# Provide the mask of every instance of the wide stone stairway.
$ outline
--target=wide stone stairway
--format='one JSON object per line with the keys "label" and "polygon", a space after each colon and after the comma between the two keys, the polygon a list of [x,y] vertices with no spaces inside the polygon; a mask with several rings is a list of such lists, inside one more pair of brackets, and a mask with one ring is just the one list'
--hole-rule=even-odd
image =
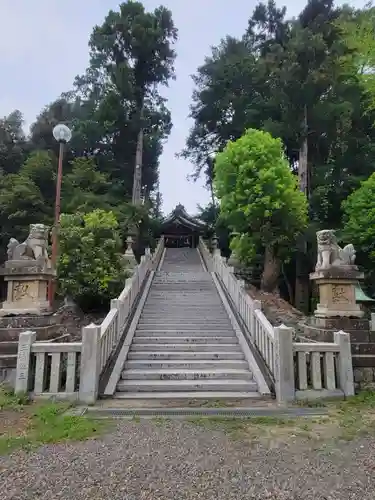
{"label": "wide stone stairway", "polygon": [[197,249],[178,248],[167,249],[159,271],[156,271],[117,387],[116,397],[131,399],[136,398],[242,398],[259,396],[256,383],[223,303],[210,273],[205,270]]}

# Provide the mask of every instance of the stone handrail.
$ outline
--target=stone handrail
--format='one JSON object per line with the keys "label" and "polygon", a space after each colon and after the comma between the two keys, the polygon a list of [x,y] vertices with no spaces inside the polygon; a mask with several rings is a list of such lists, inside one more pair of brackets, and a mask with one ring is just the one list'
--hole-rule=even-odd
{"label": "stone handrail", "polygon": [[220,279],[232,301],[252,340],[267,367],[274,382],[276,397],[279,402],[288,402],[298,399],[304,399],[342,395],[349,396],[354,394],[353,374],[349,334],[344,332],[335,333],[335,343],[303,342],[294,342],[294,329],[284,326],[274,327],[265,316],[261,309],[261,302],[253,299],[246,293],[245,282],[236,278],[233,268],[227,265],[226,261],[217,249],[212,255],[201,238],[198,248],[208,270],[215,272]]}
{"label": "stone handrail", "polygon": [[[58,396],[62,391],[64,399],[76,399],[79,381],[79,369],[82,350],[82,342],[62,343],[40,342],[36,341],[36,333],[31,331],[21,332],[19,338],[16,375],[15,393],[27,393],[31,387],[33,394],[38,396],[47,394],[51,396]],[[63,391],[61,389],[63,385]]]}
{"label": "stone handrail", "polygon": [[293,342],[293,329],[283,325],[275,328],[277,356],[276,361],[276,394],[280,402],[287,402],[296,399],[309,399],[338,396],[354,396],[354,384],[350,340],[350,335],[342,331],[334,333],[334,342]]}
{"label": "stone handrail", "polygon": [[61,399],[73,399],[88,403],[96,402],[100,376],[111,357],[122,336],[131,313],[148,273],[158,265],[164,250],[164,238],[161,238],[153,255],[148,251],[134,271],[132,277],[127,279],[124,288],[117,299],[112,299],[110,310],[100,325],[91,324],[82,329],[82,342],[52,344],[47,342],[36,342],[36,333],[29,331],[21,333],[19,339],[15,389],[16,393],[31,392],[35,396],[57,397]]}
{"label": "stone handrail", "polygon": [[258,349],[272,376],[275,377],[275,351],[274,328],[268,320],[261,310],[261,302],[257,300],[253,300],[246,292],[245,287],[245,282],[236,278],[233,267],[228,266],[225,260],[218,251],[211,255],[204,241],[200,237],[199,246],[200,252],[208,270],[215,272],[221,280],[226,290],[233,302],[237,311],[245,325],[254,343]]}

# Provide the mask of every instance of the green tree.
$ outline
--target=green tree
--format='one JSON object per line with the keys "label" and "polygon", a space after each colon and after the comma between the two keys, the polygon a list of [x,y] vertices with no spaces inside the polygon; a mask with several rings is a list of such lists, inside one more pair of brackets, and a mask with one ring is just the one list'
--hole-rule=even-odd
{"label": "green tree", "polygon": [[375,172],[367,180],[362,182],[360,187],[351,194],[343,203],[343,209],[344,213],[342,235],[343,239],[348,243],[353,243],[357,252],[357,262],[363,266],[367,271],[365,275],[367,284],[375,292],[374,282],[375,256]]}
{"label": "green tree", "polygon": [[342,32],[346,44],[350,51],[346,58],[349,62],[354,64],[358,74],[369,100],[369,106],[372,110],[375,109],[375,77],[374,73],[375,67],[375,8],[371,2],[362,9],[354,11],[344,11],[338,20],[337,25]]}
{"label": "green tree", "polygon": [[0,120],[0,171],[7,173],[17,173],[26,156],[27,150],[26,138],[23,129],[23,117],[21,111],[16,110]]}
{"label": "green tree", "polygon": [[6,255],[6,248],[10,238],[12,237],[22,241],[28,236],[29,224],[37,222],[44,223],[49,223],[49,217],[48,208],[44,205],[42,196],[38,187],[32,180],[25,176],[18,174],[10,174],[6,175],[0,174],[0,224],[1,228],[0,243],[0,258],[4,259]]}
{"label": "green tree", "polygon": [[90,65],[85,74],[75,80],[75,95],[96,104],[93,108],[96,119],[104,125],[106,141],[110,146],[113,162],[111,168],[111,177],[115,182],[117,196],[129,199],[131,194],[137,139],[141,127],[145,130],[143,151],[142,180],[143,194],[147,197],[154,188],[158,178],[158,160],[162,150],[162,143],[169,133],[171,128],[170,115],[165,105],[165,100],[158,94],[158,86],[167,84],[174,75],[173,65],[175,57],[173,45],[177,37],[177,31],[173,23],[171,12],[164,7],[160,7],[151,12],[146,12],[141,2],[129,1],[120,5],[118,11],[110,11],[101,26],[96,26],[90,38]]}
{"label": "green tree", "polygon": [[275,139],[268,133],[250,128],[241,138],[234,142],[229,142],[223,152],[217,155],[215,165],[215,182],[216,194],[220,200],[221,214],[226,220],[230,229],[239,234],[232,241],[231,245],[242,261],[249,264],[259,249],[263,247],[265,254],[261,287],[267,291],[273,291],[277,288],[280,271],[281,261],[287,257],[292,244],[297,236],[307,225],[307,204],[305,195],[298,190],[296,178],[291,171],[287,160],[284,155],[281,139]]}
{"label": "green tree", "polygon": [[126,273],[121,253],[121,240],[117,221],[113,213],[98,209],[84,215],[78,214],[73,215],[63,214],[61,218],[61,225],[59,238],[60,250],[58,266],[59,289],[61,294],[72,298],[85,310],[91,310],[108,306],[109,301],[120,293],[124,285]]}
{"label": "green tree", "polygon": [[34,150],[28,157],[20,169],[19,174],[24,177],[30,179],[39,189],[44,203],[47,209],[50,209],[51,219],[53,212],[53,208],[55,201],[56,184],[57,164],[57,159],[52,152],[44,150]]}
{"label": "green tree", "polygon": [[85,213],[90,212],[97,208],[108,210],[112,208],[108,194],[110,183],[108,177],[105,173],[99,171],[94,158],[79,157],[74,159],[70,164],[71,171],[65,175],[63,179],[62,196],[62,205],[64,213]]}

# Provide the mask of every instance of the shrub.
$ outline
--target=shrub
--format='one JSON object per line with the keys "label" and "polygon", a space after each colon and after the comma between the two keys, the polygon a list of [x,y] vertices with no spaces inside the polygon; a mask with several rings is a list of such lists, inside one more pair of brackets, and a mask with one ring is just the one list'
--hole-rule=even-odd
{"label": "shrub", "polygon": [[106,307],[111,299],[116,297],[122,290],[127,274],[121,254],[121,240],[117,220],[113,213],[98,209],[86,214],[69,215],[65,214],[61,215],[59,240],[58,279],[59,291],[65,296],[69,296],[84,310],[92,310]]}

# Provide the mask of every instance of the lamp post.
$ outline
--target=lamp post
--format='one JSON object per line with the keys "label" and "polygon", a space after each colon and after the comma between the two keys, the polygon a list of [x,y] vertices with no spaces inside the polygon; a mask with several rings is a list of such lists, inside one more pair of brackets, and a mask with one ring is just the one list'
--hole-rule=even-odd
{"label": "lamp post", "polygon": [[[71,130],[65,124],[57,124],[53,130],[53,135],[57,142],[59,142],[59,151],[58,168],[56,186],[55,209],[54,225],[52,233],[52,246],[51,261],[52,269],[56,269],[57,256],[58,250],[58,232],[60,220],[60,205],[61,195],[62,173],[63,162],[64,146],[67,143],[71,140],[72,134]],[[55,284],[52,279],[49,284],[48,293],[48,299],[51,306],[53,305],[55,292]]]}

